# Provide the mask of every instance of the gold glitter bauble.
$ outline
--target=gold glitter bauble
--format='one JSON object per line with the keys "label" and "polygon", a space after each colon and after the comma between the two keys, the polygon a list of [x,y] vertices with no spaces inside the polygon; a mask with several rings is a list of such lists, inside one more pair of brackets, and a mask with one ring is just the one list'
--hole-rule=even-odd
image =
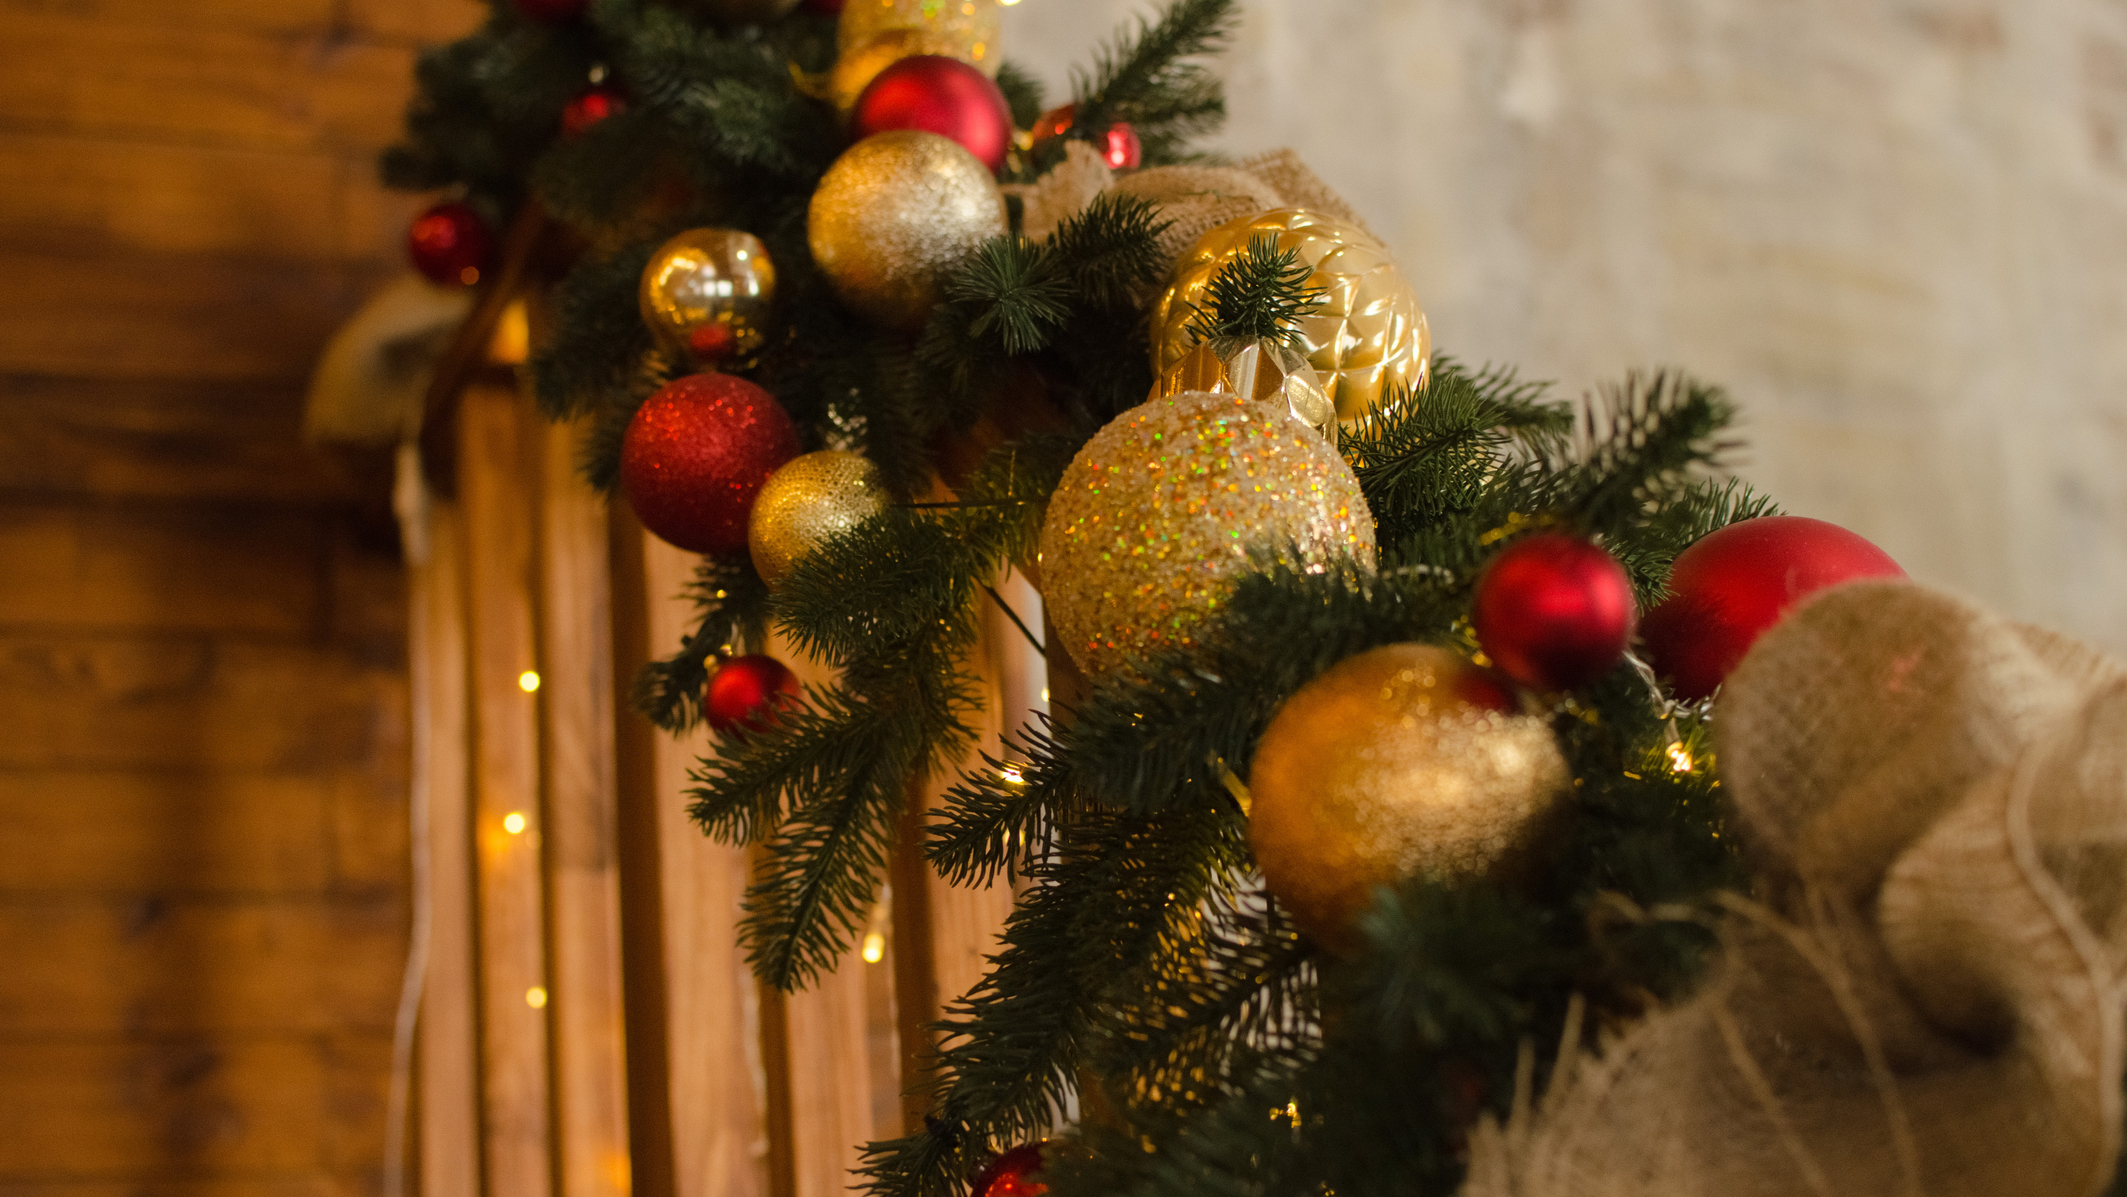
{"label": "gold glitter bauble", "polygon": [[1152,318],[1154,377],[1164,377],[1192,348],[1196,339],[1187,329],[1217,272],[1243,253],[1256,235],[1274,234],[1280,249],[1295,249],[1313,272],[1307,286],[1325,290],[1318,313],[1296,322],[1302,348],[1343,423],[1354,422],[1376,406],[1391,383],[1418,389],[1427,377],[1431,347],[1426,320],[1415,293],[1383,246],[1357,227],[1306,209],[1286,208],[1230,222],[1206,232],[1178,262],[1169,285],[1154,307]]}
{"label": "gold glitter bauble", "polygon": [[638,289],[641,315],[663,349],[682,358],[712,362],[725,357],[749,355],[759,349],[772,304],[777,276],[764,245],[751,234],[731,229],[697,228],[676,235],[661,246],[646,265]]}
{"label": "gold glitter bauble", "polygon": [[1248,402],[1233,394],[1192,393],[1154,399],[1124,413],[1098,432],[1072,460],[1052,498],[1040,540],[1039,565],[1047,610],[1068,653],[1090,677],[1122,667],[1130,657],[1193,644],[1200,625],[1218,609],[1239,577],[1255,568],[1252,553],[1304,567],[1349,562],[1371,571],[1375,560],[1374,522],[1352,471],[1322,437],[1290,416],[1284,404]]}
{"label": "gold glitter bauble", "polygon": [[843,153],[827,171],[810,201],[807,238],[814,258],[844,303],[874,323],[907,331],[919,330],[942,297],[945,275],[985,241],[1008,231],[1005,201],[989,171],[968,150],[943,136],[918,130],[895,130],[870,136]]}
{"label": "gold glitter bauble", "polygon": [[1340,950],[1354,945],[1356,918],[1372,904],[1374,890],[1421,875],[1463,882],[1508,872],[1569,786],[1570,774],[1553,734],[1542,718],[1518,714],[1508,688],[1459,654],[1431,645],[1394,643],[1348,658],[1289,696],[1260,739],[1250,771],[1249,833],[1259,867],[1274,894],[1316,942]]}
{"label": "gold glitter bauble", "polygon": [[871,462],[859,454],[837,451],[822,451],[799,456],[773,472],[757,496],[750,516],[748,542],[755,570],[769,587],[774,590],[797,562],[836,534],[853,528],[888,509],[889,499]]}
{"label": "gold glitter bauble", "polygon": [[922,29],[893,29],[880,34],[860,46],[842,53],[829,75],[829,93],[838,113],[846,118],[866,88],[880,72],[904,58],[927,55],[950,57],[963,57],[955,52],[957,43],[945,35]]}
{"label": "gold glitter bauble", "polygon": [[1001,0],[847,0],[838,21],[837,52],[845,57],[855,48],[863,46],[884,33],[896,30],[919,30],[935,35],[943,49],[922,52],[944,54],[974,64],[994,77],[1002,61],[999,45]]}

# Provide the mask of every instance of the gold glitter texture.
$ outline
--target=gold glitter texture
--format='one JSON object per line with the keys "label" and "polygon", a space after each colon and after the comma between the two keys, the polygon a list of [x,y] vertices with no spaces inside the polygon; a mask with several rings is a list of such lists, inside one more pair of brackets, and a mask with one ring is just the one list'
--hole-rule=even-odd
{"label": "gold glitter texture", "polygon": [[1221,607],[1236,580],[1255,566],[1250,555],[1275,556],[1306,569],[1350,560],[1371,571],[1376,558],[1373,521],[1352,471],[1320,436],[1288,415],[1283,404],[1248,402],[1233,394],[1190,393],[1154,399],[1124,413],[1096,434],[1073,459],[1051,501],[1040,542],[1040,567],[1048,613],[1073,661],[1095,678],[1123,666],[1129,657],[1193,644],[1199,625]]}
{"label": "gold glitter texture", "polygon": [[914,130],[895,130],[870,136],[844,152],[827,171],[810,201],[807,235],[813,256],[844,303],[874,323],[906,331],[919,330],[942,297],[944,276],[985,240],[1008,231],[1005,202],[987,168],[961,145],[936,134]]}
{"label": "gold glitter texture", "polygon": [[1254,236],[1274,234],[1281,249],[1296,249],[1313,273],[1307,285],[1325,290],[1320,311],[1297,322],[1302,348],[1343,423],[1356,421],[1377,405],[1390,384],[1420,388],[1429,369],[1430,341],[1426,320],[1414,291],[1380,243],[1359,228],[1306,208],[1285,208],[1229,222],[1205,233],[1178,263],[1169,286],[1155,304],[1152,319],[1155,377],[1163,377],[1180,362],[1196,342],[1187,329],[1217,272],[1244,252]]}
{"label": "gold glitter texture", "polygon": [[1505,686],[1456,653],[1430,645],[1395,643],[1349,658],[1295,692],[1279,710],[1259,743],[1250,771],[1250,836],[1259,867],[1272,890],[1311,937],[1337,951],[1354,947],[1356,917],[1373,901],[1373,890],[1422,875],[1456,882],[1509,872],[1567,789],[1570,773],[1545,721],[1515,713]]}
{"label": "gold glitter texture", "polygon": [[745,231],[716,228],[698,228],[675,235],[655,252],[640,278],[639,297],[640,314],[666,353],[689,361],[691,337],[704,327],[720,324],[730,330],[735,354],[748,357],[759,349],[773,301],[776,273],[763,243]]}
{"label": "gold glitter texture", "polygon": [[945,54],[976,65],[994,77],[1003,59],[998,45],[1002,11],[998,0],[847,0],[839,19],[837,38],[838,54],[845,57],[889,31],[919,30],[932,35],[943,48],[920,52]]}
{"label": "gold glitter texture", "polygon": [[858,453],[823,451],[798,456],[772,474],[754,503],[750,518],[748,543],[755,569],[770,589],[775,589],[798,561],[839,532],[847,531],[887,509],[889,501],[872,464]]}

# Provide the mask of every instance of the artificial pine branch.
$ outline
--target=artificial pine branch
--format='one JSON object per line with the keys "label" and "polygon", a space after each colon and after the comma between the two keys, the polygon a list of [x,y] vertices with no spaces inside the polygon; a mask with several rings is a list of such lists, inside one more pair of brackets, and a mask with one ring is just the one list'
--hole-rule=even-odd
{"label": "artificial pine branch", "polygon": [[1319,311],[1326,289],[1307,287],[1313,269],[1301,261],[1298,247],[1281,249],[1276,234],[1266,232],[1253,235],[1243,252],[1216,272],[1206,288],[1206,301],[1193,316],[1187,328],[1197,341],[1205,343],[1236,339],[1251,341],[1267,340],[1299,348],[1303,341],[1296,322]]}
{"label": "artificial pine branch", "polygon": [[1215,128],[1225,116],[1223,94],[1215,77],[1191,59],[1216,52],[1229,36],[1237,16],[1235,0],[1175,0],[1154,24],[1140,21],[1134,35],[1121,31],[1097,52],[1092,71],[1074,71],[1074,135],[1097,138],[1118,120],[1132,123],[1150,151],[1171,152],[1169,139],[1183,134],[1199,135]]}
{"label": "artificial pine branch", "polygon": [[632,705],[661,729],[677,734],[692,729],[702,718],[702,695],[720,656],[762,652],[767,642],[768,592],[747,558],[723,559],[705,556],[686,592],[698,611],[696,629],[685,636],[679,651],[669,658],[644,664],[633,683]]}

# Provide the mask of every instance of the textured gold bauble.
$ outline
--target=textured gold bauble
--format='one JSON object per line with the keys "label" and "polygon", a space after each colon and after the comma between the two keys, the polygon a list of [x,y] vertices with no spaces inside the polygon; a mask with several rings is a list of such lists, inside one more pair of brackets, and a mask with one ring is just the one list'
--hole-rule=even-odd
{"label": "textured gold bauble", "polygon": [[1195,339],[1187,327],[1206,300],[1206,290],[1218,271],[1244,252],[1255,236],[1274,235],[1281,249],[1295,249],[1313,273],[1307,285],[1324,290],[1323,304],[1316,314],[1296,322],[1302,348],[1343,423],[1357,420],[1375,407],[1391,383],[1418,389],[1427,376],[1431,346],[1426,320],[1415,293],[1381,243],[1357,227],[1307,209],[1286,208],[1230,222],[1206,232],[1181,259],[1152,313],[1152,333],[1154,377],[1163,377],[1192,349]]}
{"label": "textured gold bauble", "polygon": [[1248,402],[1233,394],[1192,393],[1155,399],[1124,413],[1097,433],[1072,460],[1052,498],[1039,544],[1046,609],[1068,653],[1090,677],[1123,667],[1130,657],[1194,644],[1202,623],[1222,606],[1236,580],[1256,566],[1251,555],[1281,559],[1301,568],[1348,563],[1371,571],[1376,557],[1373,521],[1351,469],[1322,437],[1290,416],[1283,404]]}
{"label": "textured gold bauble", "polygon": [[910,331],[920,329],[942,296],[946,274],[988,239],[1008,230],[1005,201],[989,171],[968,150],[941,135],[915,130],[895,130],[870,136],[843,153],[829,168],[812,196],[808,216],[808,240],[814,258],[844,303],[875,324]]}
{"label": "textured gold bauble", "polygon": [[1261,738],[1250,769],[1250,840],[1268,886],[1312,938],[1337,950],[1354,946],[1356,918],[1373,902],[1373,890],[1422,875],[1452,882],[1510,873],[1570,784],[1568,769],[1551,730],[1541,718],[1515,713],[1507,688],[1460,655],[1428,644],[1382,646],[1343,661],[1287,698]]}
{"label": "textured gold bauble", "polygon": [[732,229],[697,228],[676,235],[661,246],[648,262],[639,282],[640,313],[663,349],[684,359],[750,355],[760,347],[773,301],[776,278],[774,267],[763,244],[751,234]]}
{"label": "textured gold bauble", "polygon": [[969,62],[994,77],[1002,61],[999,45],[1001,10],[1000,0],[847,0],[839,19],[837,41],[838,53],[845,56],[881,35],[894,30],[920,30],[937,36],[942,49],[923,52],[945,54]]}
{"label": "textured gold bauble", "polygon": [[958,43],[948,36],[925,29],[906,28],[888,30],[841,54],[829,76],[829,93],[838,113],[846,118],[867,86],[887,67],[905,58],[926,55],[961,57],[956,51]]}
{"label": "textured gold bauble", "polygon": [[728,25],[764,23],[784,15],[796,8],[800,0],[700,0],[702,7],[718,22]]}
{"label": "textured gold bauble", "polygon": [[838,533],[851,529],[888,509],[889,499],[871,462],[859,454],[837,451],[822,451],[799,456],[773,472],[757,496],[749,520],[749,549],[757,573],[771,589],[777,588],[796,563]]}

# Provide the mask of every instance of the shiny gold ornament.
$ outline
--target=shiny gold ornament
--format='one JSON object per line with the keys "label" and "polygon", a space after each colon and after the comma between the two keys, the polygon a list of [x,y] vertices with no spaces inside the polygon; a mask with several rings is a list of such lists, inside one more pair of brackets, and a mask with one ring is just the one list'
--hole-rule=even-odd
{"label": "shiny gold ornament", "polygon": [[888,30],[857,47],[842,53],[829,75],[829,94],[839,114],[846,118],[866,88],[880,72],[904,58],[926,55],[962,57],[955,52],[958,43],[948,36],[925,29],[909,28]]}
{"label": "shiny gold ornament", "polygon": [[1232,393],[1257,402],[1283,402],[1294,419],[1320,433],[1334,446],[1338,421],[1335,409],[1308,361],[1287,344],[1271,341],[1236,341],[1223,345],[1195,344],[1157,383],[1152,395],[1162,397],[1193,391]]}
{"label": "shiny gold ornament", "polygon": [[663,244],[647,263],[639,285],[639,311],[664,351],[683,359],[710,363],[730,357],[746,357],[760,349],[774,298],[776,271],[763,244],[751,234],[731,229],[699,228],[678,234]]}
{"label": "shiny gold ornament", "polygon": [[759,24],[781,17],[797,7],[800,0],[702,0],[702,6],[714,20],[726,25]]}
{"label": "shiny gold ornament", "polygon": [[1391,384],[1420,388],[1429,370],[1430,337],[1416,294],[1381,244],[1355,226],[1304,208],[1285,208],[1233,221],[1206,232],[1179,261],[1168,287],[1154,306],[1152,321],[1155,377],[1164,377],[1192,349],[1196,339],[1188,329],[1212,279],[1260,234],[1276,235],[1280,249],[1296,249],[1313,273],[1307,285],[1326,291],[1318,313],[1297,322],[1301,352],[1313,367],[1341,422],[1350,423],[1373,409]]}
{"label": "shiny gold ornament", "polygon": [[1046,609],[1072,659],[1092,678],[1122,668],[1131,657],[1194,644],[1201,625],[1223,605],[1235,581],[1256,567],[1256,557],[1281,559],[1301,568],[1346,566],[1372,570],[1375,560],[1374,523],[1352,472],[1331,445],[1292,418],[1281,404],[1247,402],[1233,394],[1192,393],[1151,400],[1108,423],[1074,458],[1052,498],[1038,548]]}
{"label": "shiny gold ornament", "polygon": [[812,255],[844,303],[875,324],[908,331],[919,330],[942,297],[945,275],[989,238],[1003,234],[1008,228],[1004,199],[989,171],[969,151],[943,136],[916,130],[895,130],[870,136],[843,153],[825,174],[812,197],[808,217],[808,237]]}
{"label": "shiny gold ornament", "polygon": [[1545,720],[1518,713],[1507,687],[1457,653],[1430,645],[1395,643],[1346,659],[1290,696],[1266,728],[1249,771],[1249,833],[1259,867],[1274,894],[1313,939],[1338,951],[1355,947],[1357,917],[1372,904],[1374,890],[1422,875],[1452,882],[1509,874],[1568,788],[1571,775]]}
{"label": "shiny gold ornament", "polygon": [[822,451],[799,456],[773,472],[757,496],[750,516],[748,542],[756,572],[774,590],[797,562],[833,536],[887,510],[890,500],[871,462],[857,453]]}
{"label": "shiny gold ornament", "polygon": [[844,57],[885,33],[897,30],[919,30],[935,36],[937,44],[946,48],[921,52],[945,54],[977,66],[994,77],[1002,61],[999,45],[1001,6],[998,0],[847,0],[839,19],[837,41],[838,54]]}

